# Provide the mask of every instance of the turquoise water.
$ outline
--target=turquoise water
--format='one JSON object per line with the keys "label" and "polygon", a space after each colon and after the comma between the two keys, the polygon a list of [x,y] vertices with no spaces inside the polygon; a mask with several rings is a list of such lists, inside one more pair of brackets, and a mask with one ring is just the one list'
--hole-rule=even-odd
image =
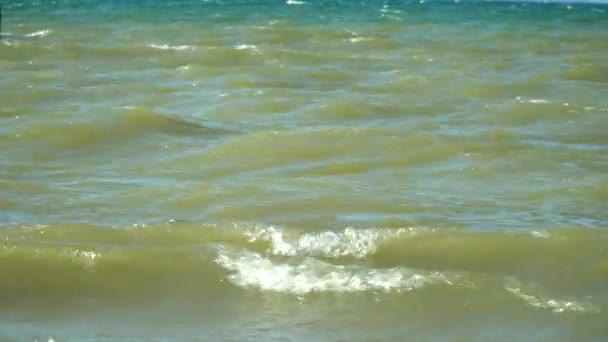
{"label": "turquoise water", "polygon": [[389,1],[4,1],[0,68],[0,340],[19,341],[363,340],[368,341],[425,340],[602,340],[607,338],[608,282],[608,6],[600,3],[570,3]]}

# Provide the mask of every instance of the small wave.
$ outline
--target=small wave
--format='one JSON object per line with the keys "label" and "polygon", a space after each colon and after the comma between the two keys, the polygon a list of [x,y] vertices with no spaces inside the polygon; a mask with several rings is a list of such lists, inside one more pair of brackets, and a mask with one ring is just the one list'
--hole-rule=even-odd
{"label": "small wave", "polygon": [[21,274],[10,279],[4,279],[0,284],[0,299],[3,303],[24,301],[35,299],[41,301],[59,299],[63,300],[85,296],[89,298],[106,298],[110,300],[121,298],[134,298],[140,294],[143,287],[150,293],[161,295],[171,288],[176,291],[183,284],[189,286],[195,284],[191,290],[196,292],[207,289],[215,293],[224,289],[220,283],[222,269],[215,264],[212,256],[205,257],[205,250],[198,250],[194,252],[190,249],[169,246],[140,248],[129,245],[103,245],[66,244],[60,245],[45,242],[36,244],[0,245],[0,268],[8,274]]}
{"label": "small wave", "polygon": [[276,263],[256,253],[248,252],[234,252],[223,249],[216,260],[219,265],[232,272],[228,279],[237,286],[248,288],[255,288],[266,291],[290,293],[300,295],[316,292],[347,292],[380,291],[386,292],[395,291],[409,291],[429,285],[446,284],[452,286],[457,277],[439,272],[424,272],[405,268],[373,269],[355,265],[333,265],[310,257],[298,264]]}
{"label": "small wave", "polygon": [[[294,172],[310,172],[310,167],[315,168],[322,164],[331,170],[312,170],[312,172],[349,172],[348,170],[338,171],[332,171],[334,162],[342,158],[347,159],[352,151],[368,154],[367,158],[371,159],[376,157],[371,152],[374,146],[385,149],[387,153],[395,153],[395,159],[374,161],[373,167],[393,166],[398,163],[406,164],[419,162],[418,155],[424,159],[437,158],[437,153],[421,152],[403,153],[403,146],[407,143],[418,143],[430,140],[426,134],[411,134],[402,141],[395,139],[393,134],[401,134],[387,128],[368,127],[364,128],[357,127],[327,126],[329,127],[277,130],[262,130],[239,136],[224,141],[212,147],[209,152],[197,158],[197,162],[204,162],[213,161],[208,168],[226,175],[233,173],[241,173],[268,170],[278,167],[288,166],[295,163],[299,164]],[[451,154],[450,150],[442,149],[441,154],[445,155],[444,151]],[[355,166],[355,172],[361,172],[362,168]],[[401,151],[401,155],[396,154]]]}
{"label": "small wave", "polygon": [[201,134],[220,135],[226,133],[226,130],[218,128],[210,128],[182,118],[158,112],[146,107],[131,107],[127,106],[122,113],[102,120],[72,121],[60,124],[49,124],[45,122],[32,123],[27,126],[19,133],[22,138],[34,141],[43,141],[53,147],[68,148],[79,148],[85,145],[92,145],[115,142],[119,140],[126,140],[139,137],[144,134],[152,134],[159,133],[171,135],[196,135]]}
{"label": "small wave", "polygon": [[189,45],[180,45],[174,46],[166,44],[158,45],[160,44],[148,44],[147,46],[154,49],[164,50],[177,51],[192,50],[197,49],[193,46]]}
{"label": "small wave", "polygon": [[306,4],[306,2],[297,0],[287,0],[286,3],[288,5],[302,5]]}
{"label": "small wave", "polygon": [[[606,282],[605,233],[595,229],[576,229],[557,231],[537,236],[533,232],[519,233],[476,233],[453,229],[409,228],[346,229],[337,231],[305,232],[262,225],[183,222],[171,221],[160,225],[136,225],[120,228],[79,225],[42,225],[9,227],[0,230],[0,269],[28,272],[23,278],[10,277],[0,282],[0,293],[10,294],[17,301],[43,289],[55,291],[61,296],[90,293],[102,295],[112,293],[113,279],[120,279],[121,293],[132,294],[143,286],[159,293],[166,287],[178,288],[184,278],[211,291],[220,291],[244,288],[301,295],[316,292],[405,292],[422,287],[438,285],[472,289],[497,285],[500,293],[507,292],[531,306],[558,312],[600,310],[593,305],[568,298],[556,298],[540,288],[529,285],[523,286],[514,278],[537,273],[537,279],[529,279],[540,284],[550,284],[555,278],[545,276],[569,270],[560,285],[578,289],[584,281]],[[497,282],[487,283],[486,276],[499,278]],[[78,282],[79,286],[73,287],[63,279]],[[510,276],[505,284],[503,276]]]}

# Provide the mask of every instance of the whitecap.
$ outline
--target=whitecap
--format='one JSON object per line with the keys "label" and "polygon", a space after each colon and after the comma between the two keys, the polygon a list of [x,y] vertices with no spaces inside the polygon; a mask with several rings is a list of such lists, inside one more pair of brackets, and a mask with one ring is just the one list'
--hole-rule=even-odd
{"label": "whitecap", "polygon": [[542,238],[546,239],[550,237],[550,234],[546,231],[530,231],[530,235],[537,238]]}
{"label": "whitecap", "polygon": [[355,265],[334,265],[312,258],[307,258],[300,262],[294,264],[274,262],[268,258],[256,253],[245,251],[233,251],[222,248],[215,262],[230,272],[228,279],[231,283],[244,288],[253,288],[265,291],[288,293],[300,295],[317,292],[349,293],[366,291],[399,292],[410,291],[424,286],[442,284],[452,285],[457,277],[439,272],[427,272],[404,268],[373,269]]}
{"label": "whitecap", "polygon": [[259,49],[256,45],[250,44],[241,44],[234,46],[235,51],[236,50],[248,50],[256,54],[258,54],[260,53]]}
{"label": "whitecap", "polygon": [[403,11],[396,9],[390,9],[388,5],[385,4],[380,10],[381,13],[386,14],[399,14]]}
{"label": "whitecap", "polygon": [[365,41],[369,41],[373,40],[372,38],[362,37],[353,37],[345,40],[345,41],[353,43],[356,43]]}
{"label": "whitecap", "polygon": [[253,227],[245,232],[251,241],[263,240],[272,243],[269,252],[274,255],[291,256],[311,256],[333,258],[349,256],[362,259],[375,252],[381,243],[400,237],[410,237],[433,230],[425,228],[373,229],[360,229],[348,228],[337,232],[331,231],[315,232],[298,235],[286,233],[283,229],[272,227]]}
{"label": "whitecap", "polygon": [[516,297],[522,300],[527,304],[533,307],[544,309],[548,309],[555,313],[572,312],[582,312],[597,311],[597,308],[592,305],[587,303],[583,303],[573,300],[569,300],[550,298],[544,296],[527,293],[524,292],[520,283],[516,280],[510,279],[504,289]]}
{"label": "whitecap", "polygon": [[301,5],[306,4],[306,2],[297,0],[287,0],[286,3],[288,5]]}
{"label": "whitecap", "polygon": [[147,46],[154,49],[165,50],[179,51],[190,50],[194,50],[195,48],[194,46],[188,45],[180,45],[174,46],[166,44],[158,45],[160,44],[148,44]]}
{"label": "whitecap", "polygon": [[237,50],[256,49],[257,47],[254,45],[250,44],[239,44],[241,45],[236,45],[234,48]]}
{"label": "whitecap", "polygon": [[546,104],[550,103],[548,100],[540,98],[532,99],[524,99],[520,96],[517,96],[516,99],[519,103],[523,103],[540,104]]}
{"label": "whitecap", "polygon": [[549,101],[544,99],[531,99],[526,102],[528,102],[534,104],[545,104],[549,103]]}
{"label": "whitecap", "polygon": [[25,35],[25,36],[30,38],[33,37],[44,37],[50,34],[52,31],[48,29],[44,29],[46,30],[41,30],[30,33]]}
{"label": "whitecap", "polygon": [[79,262],[83,264],[88,267],[95,265],[97,261],[101,258],[101,253],[93,251],[74,249],[76,250],[72,250],[64,251],[62,254]]}

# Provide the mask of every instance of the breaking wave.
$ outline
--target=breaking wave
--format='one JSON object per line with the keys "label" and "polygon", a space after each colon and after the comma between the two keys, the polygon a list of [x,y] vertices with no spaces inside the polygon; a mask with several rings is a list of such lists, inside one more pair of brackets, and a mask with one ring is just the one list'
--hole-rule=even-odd
{"label": "breaking wave", "polygon": [[[164,294],[184,292],[196,296],[208,296],[219,291],[253,290],[302,296],[315,293],[342,294],[359,292],[386,293],[406,293],[425,288],[443,291],[448,288],[482,292],[490,290],[506,292],[513,302],[557,312],[601,312],[603,296],[595,294],[600,302],[589,303],[565,290],[580,287],[581,282],[603,288],[608,284],[608,278],[603,270],[608,262],[602,251],[608,250],[608,235],[603,229],[567,229],[531,234],[527,232],[474,232],[456,229],[442,229],[425,227],[360,229],[350,228],[333,231],[302,231],[258,224],[224,223],[203,224],[171,221],[156,225],[140,225],[118,228],[78,225],[11,226],[0,229],[0,269],[19,276],[5,278],[0,284],[0,293],[8,294],[7,301],[47,297],[50,292],[57,298],[80,296],[107,297],[136,296],[143,286],[148,293]],[[532,288],[517,279],[530,279],[531,274],[536,276],[535,282],[552,289],[550,293],[541,286]],[[551,278],[556,274],[562,274],[559,284]],[[586,295],[594,292],[587,288]]]}
{"label": "breaking wave", "polygon": [[268,291],[291,293],[300,295],[315,292],[351,292],[374,291],[408,291],[429,285],[440,284],[452,285],[458,279],[458,275],[439,272],[428,272],[409,269],[403,267],[386,269],[372,269],[357,265],[335,265],[309,257],[295,264],[283,263],[277,263],[259,254],[248,252],[236,252],[223,249],[216,261],[220,265],[231,272],[229,278],[232,283],[245,288],[250,287]]}

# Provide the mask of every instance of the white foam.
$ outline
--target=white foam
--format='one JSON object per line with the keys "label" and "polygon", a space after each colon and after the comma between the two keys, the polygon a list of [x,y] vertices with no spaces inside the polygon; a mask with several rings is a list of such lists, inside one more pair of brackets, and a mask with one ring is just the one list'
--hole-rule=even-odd
{"label": "white foam", "polygon": [[239,44],[241,45],[236,45],[235,48],[237,50],[256,49],[257,47],[254,45],[250,44]]}
{"label": "white foam", "polygon": [[97,261],[101,258],[101,253],[93,251],[79,250],[77,249],[75,250],[64,251],[63,255],[74,259],[89,267],[95,265]]}
{"label": "white foam", "polygon": [[523,103],[540,104],[547,104],[551,102],[549,101],[541,98],[533,99],[524,99],[520,96],[517,96],[516,99],[519,103]]}
{"label": "white foam", "polygon": [[287,0],[286,3],[288,5],[301,5],[306,4],[306,2],[297,0]]}
{"label": "white foam", "polygon": [[346,292],[379,291],[387,292],[396,291],[408,291],[430,285],[437,284],[453,284],[453,278],[439,272],[427,272],[417,271],[405,268],[372,269],[354,265],[334,265],[312,258],[306,258],[297,264],[277,263],[256,253],[245,251],[240,252],[221,249],[216,261],[220,266],[231,272],[227,280],[238,286],[246,288],[254,288],[266,291],[289,293],[300,295],[316,292]]}
{"label": "white foam", "polygon": [[545,104],[549,103],[549,101],[545,99],[531,99],[527,102],[534,104]]}
{"label": "white foam", "polygon": [[362,259],[375,252],[379,245],[384,242],[399,237],[409,237],[430,231],[429,229],[421,228],[377,229],[361,229],[347,228],[339,232],[328,231],[309,233],[298,235],[290,235],[281,229],[273,227],[254,227],[245,232],[251,241],[263,240],[272,243],[269,252],[275,255],[290,256],[310,256],[332,258],[344,257],[349,256]]}
{"label": "white foam", "polygon": [[179,51],[190,50],[194,50],[195,48],[194,46],[188,45],[180,45],[174,46],[166,44],[159,45],[157,44],[148,44],[147,46],[154,49],[165,50]]}
{"label": "white foam", "polygon": [[510,280],[505,288],[509,292],[522,300],[527,304],[534,307],[544,309],[548,309],[555,313],[561,313],[569,311],[572,312],[580,312],[597,311],[597,308],[590,304],[582,303],[572,300],[565,300],[549,298],[542,296],[525,293],[523,291],[520,284],[515,280]]}
{"label": "white foam", "polygon": [[544,238],[546,239],[550,237],[550,234],[546,231],[531,231],[530,234],[531,236],[539,238]]}
{"label": "white foam", "polygon": [[30,33],[25,35],[27,37],[43,37],[48,35],[53,31],[46,29],[45,30],[41,30]]}
{"label": "white foam", "polygon": [[351,37],[353,38],[349,38],[345,40],[352,43],[356,43],[365,41],[369,41],[373,40],[372,38],[364,37]]}
{"label": "white foam", "polygon": [[396,9],[390,9],[388,5],[386,3],[380,10],[381,13],[385,14],[390,13],[395,14],[399,14],[403,11]]}
{"label": "white foam", "polygon": [[255,54],[260,54],[260,50],[259,49],[256,45],[250,44],[241,44],[234,46],[235,51],[236,50],[248,50]]}

